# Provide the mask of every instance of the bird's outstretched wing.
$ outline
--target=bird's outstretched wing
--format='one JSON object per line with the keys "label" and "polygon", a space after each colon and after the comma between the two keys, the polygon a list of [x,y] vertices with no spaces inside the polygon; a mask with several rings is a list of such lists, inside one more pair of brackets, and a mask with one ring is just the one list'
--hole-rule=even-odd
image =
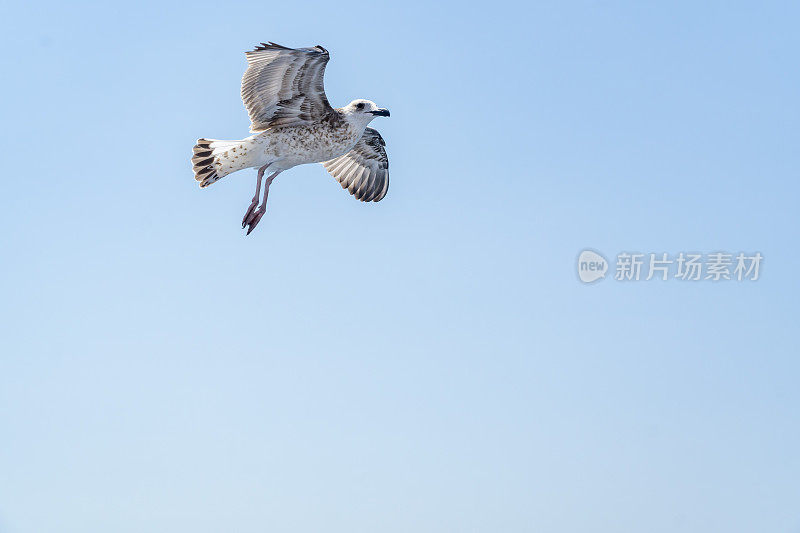
{"label": "bird's outstretched wing", "polygon": [[351,151],[337,158],[322,163],[326,170],[338,180],[342,187],[346,189],[359,200],[367,202],[372,201],[377,202],[384,198],[388,190],[389,183],[388,158],[385,149],[385,142],[377,130],[367,127],[364,134]]}
{"label": "bird's outstretched wing", "polygon": [[252,51],[246,52],[248,67],[242,78],[241,96],[252,123],[250,128],[252,132],[262,131],[270,127],[286,125],[305,125],[319,122],[336,114],[325,96],[323,79],[325,69],[330,57],[328,51],[321,47],[293,49],[269,42],[261,44]]}

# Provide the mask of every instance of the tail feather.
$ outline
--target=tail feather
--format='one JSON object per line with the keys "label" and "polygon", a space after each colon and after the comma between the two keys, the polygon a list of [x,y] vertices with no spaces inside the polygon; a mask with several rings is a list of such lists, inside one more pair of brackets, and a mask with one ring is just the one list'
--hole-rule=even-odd
{"label": "tail feather", "polygon": [[229,166],[220,164],[220,156],[224,155],[228,150],[240,144],[242,141],[225,141],[200,138],[194,147],[192,161],[195,180],[199,182],[200,187],[204,188],[212,184],[233,171]]}

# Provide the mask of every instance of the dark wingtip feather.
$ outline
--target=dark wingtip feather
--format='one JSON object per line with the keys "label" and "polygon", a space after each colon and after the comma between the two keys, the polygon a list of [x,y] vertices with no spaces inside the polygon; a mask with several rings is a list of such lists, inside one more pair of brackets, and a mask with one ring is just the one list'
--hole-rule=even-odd
{"label": "dark wingtip feather", "polygon": [[314,52],[329,55],[329,51],[320,45],[317,45],[313,48],[303,48],[293,49],[270,41],[268,42],[263,42],[256,46],[253,50],[245,53],[250,53],[268,50],[289,50],[310,52]]}

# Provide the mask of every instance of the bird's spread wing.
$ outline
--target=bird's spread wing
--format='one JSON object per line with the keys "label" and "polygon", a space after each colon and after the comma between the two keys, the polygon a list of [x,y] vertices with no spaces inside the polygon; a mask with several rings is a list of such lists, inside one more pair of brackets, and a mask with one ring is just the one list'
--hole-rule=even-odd
{"label": "bird's spread wing", "polygon": [[254,50],[246,53],[248,67],[242,78],[241,95],[251,121],[251,132],[262,131],[270,127],[285,125],[305,125],[321,121],[334,113],[325,95],[323,79],[325,69],[330,57],[328,51],[322,47],[291,49],[272,43],[263,43]]}
{"label": "bird's spread wing", "polygon": [[338,180],[342,187],[346,189],[360,201],[379,201],[385,197],[389,184],[388,159],[385,149],[385,142],[376,129],[366,128],[364,134],[351,151],[337,158],[322,163],[326,170]]}

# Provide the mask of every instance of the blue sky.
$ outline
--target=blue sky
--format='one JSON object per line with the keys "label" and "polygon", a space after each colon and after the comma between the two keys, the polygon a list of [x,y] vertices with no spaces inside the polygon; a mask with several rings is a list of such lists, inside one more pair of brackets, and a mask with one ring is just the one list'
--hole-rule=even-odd
{"label": "blue sky", "polygon": [[[797,338],[798,253],[798,6],[793,3],[542,3],[206,3],[131,2],[114,5],[44,2],[6,4],[0,25],[4,187],[0,202],[0,340],[0,532],[55,532],[490,532],[503,531],[614,532],[800,532],[800,364]],[[373,122],[387,142],[392,181],[386,200],[369,206],[353,200],[319,165],[295,168],[275,179],[267,215],[249,238],[238,225],[253,193],[255,171],[243,171],[201,191],[191,177],[190,150],[197,137],[236,139],[248,135],[248,120],[238,95],[245,50],[266,39],[294,47],[321,44],[331,51],[325,90],[334,106],[364,97],[392,110],[392,117]],[[765,260],[758,282],[578,282],[574,260],[585,247],[603,252],[760,251]]]}

